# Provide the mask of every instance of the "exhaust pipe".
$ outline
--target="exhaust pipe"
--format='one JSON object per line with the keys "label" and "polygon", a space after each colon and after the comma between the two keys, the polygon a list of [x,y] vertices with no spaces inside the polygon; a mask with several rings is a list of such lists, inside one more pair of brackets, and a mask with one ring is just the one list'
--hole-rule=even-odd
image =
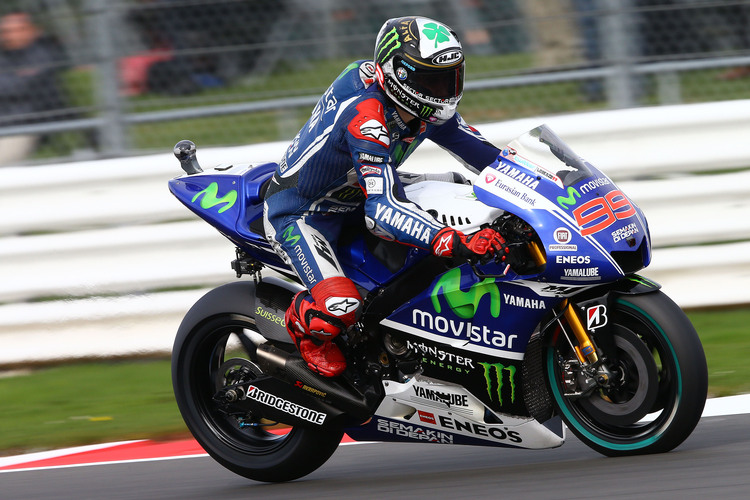
{"label": "exhaust pipe", "polygon": [[368,402],[368,398],[351,388],[346,386],[340,379],[331,379],[320,376],[311,371],[304,360],[266,342],[258,344],[256,351],[258,365],[264,373],[271,375],[291,385],[299,387],[313,395],[322,399],[326,402],[358,419],[365,420],[372,416],[376,405],[381,400],[379,396],[372,406]]}

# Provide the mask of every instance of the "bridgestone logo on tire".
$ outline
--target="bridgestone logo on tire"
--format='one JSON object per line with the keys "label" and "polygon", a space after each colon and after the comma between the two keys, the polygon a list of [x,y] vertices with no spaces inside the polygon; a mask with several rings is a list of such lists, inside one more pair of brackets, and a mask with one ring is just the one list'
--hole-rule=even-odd
{"label": "bridgestone logo on tire", "polygon": [[249,386],[247,396],[249,398],[288,414],[319,425],[323,424],[327,415],[324,413],[313,410],[288,401],[266,392],[254,386]]}

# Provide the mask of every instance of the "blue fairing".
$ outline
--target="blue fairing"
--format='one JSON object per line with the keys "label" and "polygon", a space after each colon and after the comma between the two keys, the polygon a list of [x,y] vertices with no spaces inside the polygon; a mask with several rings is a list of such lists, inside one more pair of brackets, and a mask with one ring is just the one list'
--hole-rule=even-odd
{"label": "blue fairing", "polygon": [[545,150],[526,148],[517,140],[516,148],[506,148],[495,162],[481,173],[474,186],[474,191],[478,199],[485,204],[503,209],[524,219],[538,234],[547,258],[547,265],[542,277],[549,282],[573,284],[597,284],[616,280],[627,274],[635,272],[649,264],[651,254],[650,237],[646,220],[641,211],[609,178],[589,163],[577,158],[566,166],[549,148]]}
{"label": "blue fairing", "polygon": [[[508,360],[521,360],[532,331],[561,299],[580,289],[613,282],[648,265],[651,256],[649,230],[642,212],[606,175],[576,155],[546,127],[540,127],[514,140],[475,180],[472,194],[467,186],[442,184],[445,194],[431,201],[428,184],[409,193],[422,208],[465,223],[467,232],[475,231],[481,223],[489,223],[505,210],[521,218],[534,229],[546,262],[529,275],[520,276],[493,261],[477,267],[481,278],[467,263],[436,276],[431,285],[385,319],[382,324],[422,339],[487,356],[498,356]],[[273,268],[290,271],[265,240],[261,215],[263,210],[262,189],[277,166],[273,163],[219,167],[170,181],[170,190],[180,201],[250,255]],[[359,230],[345,231],[339,242],[338,258],[348,277],[369,292],[387,285],[430,254],[426,251],[391,243],[400,248],[377,246],[362,224]]]}
{"label": "blue fairing", "polygon": [[478,267],[481,275],[495,275],[481,279],[468,264],[453,269],[437,277],[429,287],[387,318],[383,325],[426,339],[481,354],[498,356],[510,360],[522,360],[528,341],[536,326],[561,298],[583,288],[615,281],[648,265],[650,258],[650,238],[645,218],[639,208],[624,195],[608,177],[573,153],[547,127],[540,127],[510,143],[493,163],[480,173],[474,184],[475,197],[486,206],[499,208],[518,216],[530,225],[538,235],[546,262],[534,275],[519,276],[511,270],[503,277],[504,266],[492,263]]}
{"label": "blue fairing", "polygon": [[265,163],[257,165],[240,164],[216,167],[199,174],[182,176],[169,181],[169,189],[177,199],[238,246],[251,255],[275,267],[286,267],[265,239],[261,231],[253,231],[251,227],[262,228],[262,219],[263,203],[261,189],[266,181],[270,178],[276,167],[276,163]]}
{"label": "blue fairing", "polygon": [[[169,181],[169,189],[182,203],[211,225],[245,252],[272,267],[292,271],[277,255],[266,240],[263,233],[263,199],[261,189],[270,178],[276,167],[275,162],[256,165],[243,164],[239,165],[219,166],[198,174],[182,176]],[[350,278],[361,287],[372,290],[390,281],[430,253],[416,248],[408,248],[399,269],[393,271],[372,254],[365,242],[364,234],[360,232],[353,235],[339,246],[340,263]]]}

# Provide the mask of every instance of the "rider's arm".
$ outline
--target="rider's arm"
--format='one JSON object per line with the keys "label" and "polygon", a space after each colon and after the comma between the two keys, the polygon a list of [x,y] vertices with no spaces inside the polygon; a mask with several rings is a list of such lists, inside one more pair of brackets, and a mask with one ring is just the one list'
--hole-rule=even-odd
{"label": "rider's arm", "polygon": [[461,162],[468,169],[476,174],[494,161],[502,151],[489,142],[474,128],[468,125],[457,112],[453,117],[444,124],[434,128],[429,137],[434,142],[444,149]]}
{"label": "rider's arm", "polygon": [[429,250],[436,235],[444,226],[417,205],[406,198],[402,184],[390,160],[389,151],[390,140],[387,131],[381,103],[373,98],[364,101],[356,106],[357,113],[347,126],[346,138],[360,185],[366,194],[365,209],[365,216],[368,229],[376,236]]}

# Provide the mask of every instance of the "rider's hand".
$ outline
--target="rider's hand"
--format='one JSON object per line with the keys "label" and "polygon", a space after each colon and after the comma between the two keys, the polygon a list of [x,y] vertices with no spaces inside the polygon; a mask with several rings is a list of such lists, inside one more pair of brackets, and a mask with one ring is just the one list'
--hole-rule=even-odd
{"label": "rider's hand", "polygon": [[454,228],[446,227],[437,233],[431,244],[433,254],[442,257],[458,257],[472,260],[477,258],[482,262],[487,262],[493,255],[497,261],[505,261],[509,253],[509,249],[503,236],[492,228],[486,228],[468,236]]}

